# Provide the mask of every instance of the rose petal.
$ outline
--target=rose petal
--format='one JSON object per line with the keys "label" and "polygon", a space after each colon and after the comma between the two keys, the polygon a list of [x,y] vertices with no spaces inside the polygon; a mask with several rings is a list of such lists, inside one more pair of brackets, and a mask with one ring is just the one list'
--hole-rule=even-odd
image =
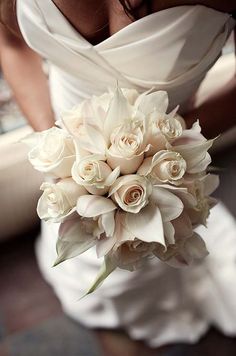
{"label": "rose petal", "polygon": [[109,150],[107,152],[107,162],[112,169],[115,169],[116,167],[120,167],[120,173],[123,174],[130,174],[135,173],[141,164],[143,160],[144,156],[144,154],[134,156],[131,158],[127,158],[127,159],[123,157],[113,156]]}

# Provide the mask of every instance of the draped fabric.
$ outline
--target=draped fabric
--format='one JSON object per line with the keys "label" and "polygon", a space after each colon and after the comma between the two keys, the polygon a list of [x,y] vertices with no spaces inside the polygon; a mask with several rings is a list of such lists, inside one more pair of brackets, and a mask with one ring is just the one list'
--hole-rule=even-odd
{"label": "draped fabric", "polygon": [[[93,46],[76,31],[51,0],[17,0],[17,11],[19,24],[24,37],[29,46],[46,58],[49,64],[49,75],[50,91],[54,110],[57,115],[93,94],[101,94],[107,89],[116,86],[117,80],[120,86],[133,87],[141,91],[151,88],[168,90],[170,98],[170,109],[179,103],[184,111],[191,96],[195,93],[206,74],[221,54],[221,50],[235,23],[232,16],[201,5],[191,6],[178,6],[149,15],[130,24],[97,45]],[[37,245],[37,255],[40,267],[45,277],[53,287],[61,302],[65,312],[73,318],[90,327],[124,328],[133,338],[146,340],[152,347],[176,341],[194,342],[206,331],[210,324],[214,324],[230,335],[236,332],[236,290],[232,282],[236,274],[235,221],[221,204],[213,209],[209,223],[209,229],[201,231],[209,247],[210,255],[203,263],[184,270],[174,269],[157,260],[152,260],[141,270],[132,273],[117,269],[94,294],[78,301],[94,279],[101,263],[92,249],[81,256],[65,262],[53,269],[51,267],[56,256],[55,247],[58,226],[43,224],[42,233]]]}

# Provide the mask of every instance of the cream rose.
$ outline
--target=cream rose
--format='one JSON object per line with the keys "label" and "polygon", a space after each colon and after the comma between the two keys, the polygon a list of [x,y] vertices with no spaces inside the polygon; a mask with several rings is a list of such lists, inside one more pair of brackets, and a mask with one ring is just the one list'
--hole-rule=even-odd
{"label": "cream rose", "polygon": [[69,215],[76,211],[76,207],[77,199],[81,196],[88,194],[85,188],[81,186],[74,182],[73,178],[67,178],[62,180],[55,184],[46,182],[42,184],[40,188],[43,192],[43,193],[38,202],[37,211],[40,218],[47,221],[58,222],[62,221],[64,219]]}
{"label": "cream rose", "polygon": [[144,157],[144,153],[149,149],[149,145],[147,143],[143,126],[143,122],[139,120],[131,120],[116,128],[112,133],[110,139],[111,144],[107,152],[107,162],[113,169],[119,165],[122,174],[128,174],[136,172],[138,168],[142,162]]}
{"label": "cream rose", "polygon": [[72,169],[72,176],[75,181],[79,184],[84,186],[90,194],[103,195],[108,192],[109,188],[116,180],[120,173],[119,166],[114,171],[110,168],[108,164],[100,159],[104,158],[97,155],[91,155],[86,157],[85,157],[78,161],[74,162]]}
{"label": "cream rose", "polygon": [[217,175],[209,174],[201,178],[184,182],[184,186],[188,189],[189,193],[196,199],[196,204],[194,207],[190,207],[187,211],[193,225],[197,226],[201,224],[207,226],[207,219],[210,213],[210,209],[217,203],[217,200],[208,195],[212,194],[219,185],[219,178]]}
{"label": "cream rose", "polygon": [[149,203],[149,198],[152,192],[152,185],[147,178],[136,175],[127,175],[118,178],[114,184],[110,188],[109,194],[116,203],[125,211],[132,213],[137,213],[144,207]]}
{"label": "cream rose", "polygon": [[162,150],[154,155],[153,157],[149,157],[144,160],[142,164],[139,168],[137,173],[141,175],[148,175],[155,180],[163,182],[169,182],[175,184],[182,184],[182,179],[186,171],[186,163],[182,156],[178,153],[173,151]]}
{"label": "cream rose", "polygon": [[37,134],[38,141],[35,147],[31,149],[28,155],[29,160],[36,170],[49,174],[53,177],[60,178],[65,178],[71,176],[71,168],[73,163],[75,159],[75,149],[74,144],[72,139],[64,130],[54,127],[50,129]]}
{"label": "cream rose", "polygon": [[156,124],[160,131],[167,139],[167,140],[171,140],[176,139],[176,138],[181,136],[183,131],[182,126],[180,122],[177,118],[173,117],[169,117],[168,115],[163,115],[163,116],[157,119]]}

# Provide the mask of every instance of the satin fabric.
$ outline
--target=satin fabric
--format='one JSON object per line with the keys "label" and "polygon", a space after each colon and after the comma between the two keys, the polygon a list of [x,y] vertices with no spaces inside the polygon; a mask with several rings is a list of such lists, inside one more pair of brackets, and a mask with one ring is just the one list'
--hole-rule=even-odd
{"label": "satin fabric", "polygon": [[[93,94],[101,94],[118,82],[120,86],[136,88],[141,91],[151,88],[168,90],[170,98],[170,109],[180,103],[183,112],[187,107],[189,98],[195,93],[208,70],[220,56],[222,48],[235,23],[231,16],[201,5],[193,6],[179,6],[149,15],[127,26],[94,47],[74,29],[51,0],[17,0],[17,12],[19,24],[25,40],[31,47],[48,60],[50,89],[54,111],[57,117],[64,111]],[[236,330],[236,292],[231,283],[236,273],[235,231],[236,225],[234,220],[222,205],[218,205],[212,212],[208,231],[201,231],[209,246],[210,256],[202,263],[187,269],[181,270],[171,268],[156,259],[151,261],[141,270],[132,273],[117,269],[95,293],[79,301],[95,277],[101,262],[92,249],[81,256],[65,262],[53,269],[51,267],[56,257],[55,246],[58,226],[43,224],[42,233],[37,245],[37,255],[40,267],[45,277],[53,287],[60,300],[66,313],[76,320],[90,327],[123,328],[135,339],[142,339],[154,347],[177,341],[194,342],[206,331],[210,324],[214,324],[228,334],[234,334]]]}

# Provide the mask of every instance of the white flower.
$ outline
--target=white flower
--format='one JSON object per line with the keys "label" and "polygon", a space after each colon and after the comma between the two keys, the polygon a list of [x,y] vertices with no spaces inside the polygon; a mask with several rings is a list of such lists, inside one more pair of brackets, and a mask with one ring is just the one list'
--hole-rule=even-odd
{"label": "white flower", "polygon": [[168,238],[172,238],[173,232],[173,228],[171,225],[171,221],[179,217],[183,210],[184,206],[180,198],[166,189],[159,186],[152,186],[147,178],[136,175],[130,175],[128,176],[120,177],[111,188],[109,194],[122,210],[118,210],[116,214],[116,222],[115,237],[118,244],[127,241],[132,241],[136,238],[145,242],[157,242],[164,246],[166,245],[164,235],[168,235]]}
{"label": "white flower", "polygon": [[173,150],[181,154],[185,160],[187,164],[187,169],[186,169],[188,173],[193,174],[200,173],[206,170],[207,166],[211,163],[211,158],[208,152],[214,141],[214,139],[208,140],[201,134],[201,129],[198,122],[196,122],[191,129],[184,131],[181,137],[178,138],[166,146],[168,149]]}
{"label": "white flower", "polygon": [[147,178],[136,175],[127,175],[125,176],[119,177],[111,187],[109,194],[116,203],[125,211],[133,213],[137,213],[144,207],[149,203],[149,198],[152,192],[152,185]]}
{"label": "white flower", "polygon": [[150,118],[151,126],[152,128],[151,133],[148,141],[151,145],[150,150],[144,155],[149,156],[153,155],[159,151],[166,149],[168,143],[181,136],[183,131],[184,120],[176,113],[178,107],[168,114],[164,112],[160,112],[156,110],[151,113]]}
{"label": "white flower", "polygon": [[192,222],[193,226],[197,226],[200,224],[207,226],[207,219],[210,213],[210,209],[215,205],[217,201],[213,198],[208,195],[212,194],[219,185],[219,177],[216,175],[208,174],[191,181],[185,181],[183,186],[187,187],[190,194],[194,197],[196,201],[196,206],[187,208],[187,212]]}
{"label": "white flower", "polygon": [[146,176],[150,176],[154,181],[167,182],[174,184],[182,184],[182,179],[186,171],[186,163],[182,156],[179,153],[171,151],[163,150],[156,153],[153,157],[149,157],[144,160],[142,164],[139,168],[137,172],[138,174]]}
{"label": "white flower", "polygon": [[[98,257],[105,255],[109,251],[111,250],[114,244],[114,239],[107,234],[104,233],[104,227],[105,227],[102,221],[102,216],[94,218],[82,218],[78,215],[73,218],[67,219],[60,225],[58,241],[57,242],[57,251],[58,257],[54,264],[54,266],[66,260],[74,257],[81,254],[95,245],[97,248]],[[107,220],[111,223],[112,219],[112,211]]]}
{"label": "white flower", "polygon": [[144,264],[149,258],[154,257],[153,252],[155,250],[157,243],[149,243],[142,241],[138,239],[134,239],[133,241],[127,241],[118,246],[114,246],[112,250],[109,254],[110,258],[114,261],[114,264],[118,267],[126,270],[133,271],[141,268]]}
{"label": "white flower", "polygon": [[167,139],[168,140],[172,140],[182,135],[182,126],[178,119],[177,119],[174,117],[170,117],[167,115],[163,116],[165,117],[159,117],[157,120],[156,124],[160,131]]}
{"label": "white flower", "polygon": [[[96,241],[97,249],[97,253],[98,257],[106,255],[111,249],[115,243],[116,239],[115,232],[115,212],[117,208],[111,199],[95,195],[80,196],[77,202],[77,211],[80,216],[83,217],[84,224],[84,228],[95,237],[100,241]],[[96,223],[91,223],[91,220],[96,221]]]}
{"label": "white flower", "polygon": [[110,139],[111,145],[107,151],[107,162],[113,169],[119,165],[122,174],[128,174],[136,172],[138,168],[142,162],[144,157],[144,153],[149,149],[149,145],[147,143],[145,135],[145,131],[143,127],[143,121],[133,119],[126,122],[115,129],[112,133]]}
{"label": "white flower", "polygon": [[30,151],[28,155],[29,160],[36,170],[49,174],[54,177],[63,178],[71,176],[71,168],[73,163],[75,159],[75,149],[74,144],[72,139],[64,130],[54,127],[52,128],[37,134],[37,144]]}
{"label": "white flower", "polygon": [[75,211],[76,211],[76,203],[79,196],[83,195],[88,194],[85,188],[81,186],[74,182],[73,178],[67,178],[62,180],[55,184],[46,182],[43,183],[40,188],[43,192],[43,193],[38,202],[37,211],[40,218],[47,221],[57,222],[61,221],[67,217]]}
{"label": "white flower", "polygon": [[112,97],[112,93],[105,93],[100,96],[93,96],[89,99],[84,100],[78,105],[62,114],[62,118],[58,123],[64,128],[71,134],[79,138],[85,134],[84,125],[88,125],[98,129],[102,129],[104,119],[110,103]]}
{"label": "white flower", "polygon": [[165,251],[162,246],[156,244],[156,248],[153,252],[158,258],[165,262],[169,265],[173,267],[182,267],[190,265],[196,261],[205,258],[208,254],[208,252],[204,241],[198,234],[194,232],[191,236],[185,239],[180,240],[174,245],[169,245]]}
{"label": "white flower", "polygon": [[102,156],[94,155],[89,156],[85,157],[80,160],[75,162],[72,168],[72,176],[75,181],[79,184],[84,186],[90,194],[103,195],[108,192],[109,188],[115,181],[119,175],[120,171],[118,166],[113,172],[107,163],[104,162]]}

